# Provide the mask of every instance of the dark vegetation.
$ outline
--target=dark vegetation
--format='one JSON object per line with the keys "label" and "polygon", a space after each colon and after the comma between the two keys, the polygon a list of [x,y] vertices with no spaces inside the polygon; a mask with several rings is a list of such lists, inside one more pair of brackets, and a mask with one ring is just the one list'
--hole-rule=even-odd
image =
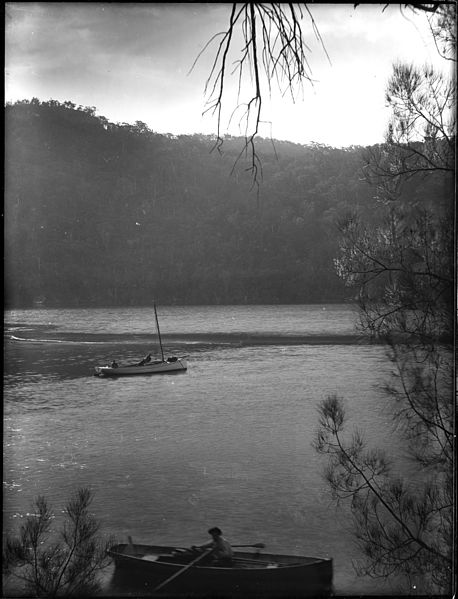
{"label": "dark vegetation", "polygon": [[[338,149],[315,144],[306,146],[262,139],[256,141],[264,172],[260,198],[252,188],[252,177],[240,160],[234,173],[230,174],[244,140],[226,137],[223,155],[211,151],[216,139],[206,135],[176,136],[153,133],[143,122],[114,124],[95,114],[95,108],[35,99],[6,106],[5,269],[6,307],[27,307],[42,299],[46,306],[150,305],[154,297],[164,304],[302,303],[353,299],[334,269],[333,261],[338,249],[337,221],[353,209],[372,219],[374,190],[363,178],[361,169],[368,149],[357,147]],[[420,198],[428,193],[420,184],[410,191]]]}
{"label": "dark vegetation", "polygon": [[100,524],[90,510],[93,498],[92,492],[86,488],[80,488],[68,501],[63,512],[63,521],[56,525],[57,521],[44,496],[37,497],[32,508],[32,513],[27,515],[16,536],[7,536],[3,546],[2,559],[2,571],[5,581],[11,578],[22,583],[26,597],[93,597],[101,591],[100,572],[111,563],[111,559],[107,554],[107,549],[115,542],[113,537],[105,538],[99,532]]}
{"label": "dark vegetation", "polygon": [[[392,376],[383,387],[386,397],[385,414],[392,414],[392,430],[386,422],[386,434],[396,431],[404,441],[404,450],[393,460],[382,447],[375,447],[359,428],[348,431],[347,407],[344,398],[333,395],[321,402],[319,428],[315,444],[317,451],[327,457],[325,476],[335,501],[346,505],[352,518],[354,539],[364,558],[356,566],[357,574],[383,579],[398,576],[403,585],[403,594],[452,596],[454,587],[454,530],[456,497],[455,454],[454,351],[453,343],[455,283],[453,257],[453,183],[455,179],[455,83],[427,66],[420,68],[398,63],[388,83],[386,99],[392,111],[385,146],[372,153],[364,171],[377,190],[377,216],[375,224],[366,222],[356,214],[341,223],[342,244],[336,263],[339,273],[358,294],[360,330],[384,340],[392,368]],[[414,181],[431,191],[429,200],[415,193]],[[407,458],[416,473],[402,474],[399,461]]]}

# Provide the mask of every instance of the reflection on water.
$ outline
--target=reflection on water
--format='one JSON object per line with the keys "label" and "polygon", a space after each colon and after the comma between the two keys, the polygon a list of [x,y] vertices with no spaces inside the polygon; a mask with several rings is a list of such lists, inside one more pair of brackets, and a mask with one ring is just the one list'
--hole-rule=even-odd
{"label": "reflection on water", "polygon": [[[398,452],[399,442],[395,436],[386,440],[388,415],[383,413],[382,395],[376,386],[384,381],[389,368],[381,345],[301,345],[277,344],[247,345],[210,343],[182,344],[177,340],[166,347],[170,354],[187,355],[188,371],[182,375],[102,379],[92,376],[93,366],[113,359],[136,360],[147,352],[144,342],[126,334],[126,323],[130,323],[138,335],[151,310],[112,311],[122,316],[117,329],[112,321],[108,341],[90,344],[6,342],[4,402],[4,529],[14,528],[37,494],[46,494],[57,513],[78,486],[88,486],[95,491],[94,510],[106,533],[124,540],[129,534],[138,542],[184,546],[206,542],[209,525],[219,525],[232,542],[238,544],[264,542],[270,552],[334,557],[336,590],[348,593],[374,590],[373,582],[356,580],[350,560],[358,555],[352,547],[345,517],[335,509],[322,476],[324,463],[311,446],[317,426],[317,403],[332,392],[346,398],[350,419],[368,431],[371,442],[389,445],[389,451]],[[264,323],[257,333],[282,335],[320,333],[335,334],[338,309],[326,311],[285,306],[284,331],[280,326],[283,310],[277,307],[233,309],[211,308],[206,311],[205,330],[208,335],[237,327],[231,318],[245,316],[245,331],[254,332],[253,321]],[[9,321],[31,329],[49,319],[55,329],[42,329],[40,334],[71,335],[87,340],[91,330],[98,335],[108,319],[102,311],[72,311],[73,321],[62,324],[70,311],[46,311],[45,317],[34,311],[9,314]],[[196,333],[195,318],[204,326],[205,308],[163,308],[164,328],[171,334]],[[337,328],[345,335],[350,334],[351,311]],[[333,313],[324,328],[324,311]],[[212,332],[211,317],[217,322]]]}
{"label": "reflection on water", "polygon": [[[185,334],[200,333],[242,333],[321,334],[325,333],[348,334],[353,333],[356,319],[356,309],[350,305],[290,305],[286,306],[158,306],[158,313],[162,334],[177,332]],[[155,333],[155,320],[153,307],[147,308],[70,309],[64,310],[51,309],[7,311],[6,320],[14,326],[14,331],[25,333],[40,329],[70,333],[74,332],[107,335],[114,334],[143,335],[149,332]]]}

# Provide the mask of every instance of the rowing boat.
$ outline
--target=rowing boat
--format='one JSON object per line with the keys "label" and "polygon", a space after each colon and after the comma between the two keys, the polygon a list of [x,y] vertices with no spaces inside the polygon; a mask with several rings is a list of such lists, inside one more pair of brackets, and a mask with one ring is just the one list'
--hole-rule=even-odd
{"label": "rowing boat", "polygon": [[[212,564],[211,556],[196,560],[196,553],[176,547],[136,544],[119,544],[111,547],[108,552],[115,562],[115,585],[119,588],[127,590],[132,588],[132,582],[136,581],[143,594],[153,594],[177,596],[260,597],[321,597],[330,596],[332,589],[332,559],[324,558],[241,551],[235,551],[232,565],[220,566]],[[160,592],[156,591],[157,587],[163,587]],[[170,584],[163,583],[170,580]]]}

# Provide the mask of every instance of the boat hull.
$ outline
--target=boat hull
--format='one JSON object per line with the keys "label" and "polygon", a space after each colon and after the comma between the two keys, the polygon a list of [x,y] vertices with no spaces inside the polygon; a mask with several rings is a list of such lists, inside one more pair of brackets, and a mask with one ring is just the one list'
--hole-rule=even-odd
{"label": "boat hull", "polygon": [[[186,570],[155,594],[168,596],[257,597],[261,598],[270,597],[328,597],[332,591],[332,560],[324,558],[239,552],[235,552],[233,565],[229,567],[218,567],[200,562]],[[180,571],[189,562],[172,556],[173,547],[138,545],[117,545],[108,551],[116,563],[114,582],[118,589],[132,590],[132,584],[135,580],[143,594],[152,594],[156,586]]]}
{"label": "boat hull", "polygon": [[141,365],[131,365],[114,367],[108,366],[99,366],[95,367],[94,376],[107,377],[129,376],[142,375],[159,374],[171,372],[185,371],[187,368],[186,360],[182,359],[178,359],[171,362],[167,361]]}

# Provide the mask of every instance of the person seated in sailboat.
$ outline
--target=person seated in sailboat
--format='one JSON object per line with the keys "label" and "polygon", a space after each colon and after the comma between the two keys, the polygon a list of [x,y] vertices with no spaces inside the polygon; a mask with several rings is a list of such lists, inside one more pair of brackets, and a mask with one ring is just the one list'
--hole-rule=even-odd
{"label": "person seated in sailboat", "polygon": [[114,359],[111,364],[111,368],[118,368],[118,365],[116,361]]}
{"label": "person seated in sailboat", "polygon": [[148,354],[147,356],[140,361],[138,365],[141,366],[142,366],[150,362],[151,360],[151,354]]}

